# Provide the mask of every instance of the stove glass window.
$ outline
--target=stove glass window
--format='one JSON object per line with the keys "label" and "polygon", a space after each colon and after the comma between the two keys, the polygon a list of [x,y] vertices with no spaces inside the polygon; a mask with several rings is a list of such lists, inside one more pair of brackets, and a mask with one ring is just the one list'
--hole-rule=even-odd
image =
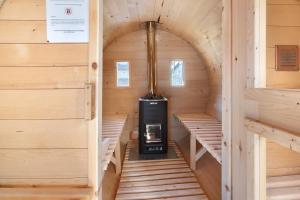
{"label": "stove glass window", "polygon": [[145,136],[144,134],[146,141],[145,139],[146,143],[157,143],[162,142],[161,128],[161,124],[146,124],[146,131]]}

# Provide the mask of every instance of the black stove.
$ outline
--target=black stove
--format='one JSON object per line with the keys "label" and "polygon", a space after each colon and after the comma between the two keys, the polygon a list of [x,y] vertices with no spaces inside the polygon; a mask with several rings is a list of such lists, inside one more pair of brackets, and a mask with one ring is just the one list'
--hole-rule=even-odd
{"label": "black stove", "polygon": [[146,96],[139,99],[139,150],[140,154],[162,154],[167,152],[168,144],[167,146],[168,126],[167,120],[168,112],[168,100],[164,97],[154,97],[150,98]]}

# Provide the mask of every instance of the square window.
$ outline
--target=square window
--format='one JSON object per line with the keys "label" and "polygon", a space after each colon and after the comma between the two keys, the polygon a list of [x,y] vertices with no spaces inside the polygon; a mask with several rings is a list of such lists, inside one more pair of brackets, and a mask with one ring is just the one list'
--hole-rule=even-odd
{"label": "square window", "polygon": [[121,62],[116,62],[117,74],[117,87],[129,87],[129,62],[125,61],[119,61]]}
{"label": "square window", "polygon": [[184,71],[183,60],[172,60],[171,63],[171,86],[184,86]]}

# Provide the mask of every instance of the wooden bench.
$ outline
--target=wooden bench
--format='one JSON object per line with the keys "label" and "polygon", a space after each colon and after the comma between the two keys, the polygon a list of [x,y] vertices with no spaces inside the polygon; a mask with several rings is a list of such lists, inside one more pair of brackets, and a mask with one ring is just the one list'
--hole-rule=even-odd
{"label": "wooden bench", "polygon": [[108,165],[111,161],[115,166],[116,174],[120,174],[121,172],[121,164],[120,143],[120,137],[127,119],[127,115],[112,115],[108,116],[104,116],[103,120],[102,139],[102,167],[103,171],[107,170]]}
{"label": "wooden bench", "polygon": [[[211,116],[204,114],[178,114],[174,116],[184,125],[184,127],[191,133],[190,142],[190,164],[192,169],[195,170],[196,168],[196,163],[207,151],[221,164],[222,132],[222,124]],[[197,150],[197,141],[203,146],[198,152]]]}

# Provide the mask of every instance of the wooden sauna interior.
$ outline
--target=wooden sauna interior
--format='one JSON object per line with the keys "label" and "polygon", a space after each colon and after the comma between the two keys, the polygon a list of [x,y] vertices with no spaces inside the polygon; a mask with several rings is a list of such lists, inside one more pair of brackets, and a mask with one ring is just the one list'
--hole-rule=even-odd
{"label": "wooden sauna interior", "polygon": [[[187,113],[208,113],[217,118],[221,119],[221,18],[222,2],[218,0],[204,1],[154,1],[114,1],[104,1],[104,43],[103,66],[103,115],[120,114],[128,114],[125,130],[122,135],[122,143],[126,144],[130,138],[129,133],[138,129],[138,99],[148,93],[147,66],[147,38],[144,22],[149,21],[159,21],[156,34],[157,48],[156,56],[157,62],[157,89],[158,93],[168,98],[169,126],[169,140],[175,140],[185,150],[185,146],[189,144],[189,133],[173,116],[174,114]],[[211,199],[221,199],[221,165],[208,153],[198,164],[197,174],[202,187],[208,191]],[[129,87],[121,88],[117,86],[116,65],[117,61],[127,61],[130,66],[130,80]],[[171,86],[171,61],[181,59],[184,63],[184,86]],[[110,181],[113,174],[108,172],[104,179],[104,191],[114,187]],[[116,194],[107,192],[103,194],[107,199]],[[189,158],[189,151],[183,151],[185,158]],[[118,190],[116,185],[112,191]]]}
{"label": "wooden sauna interior", "polygon": [[[281,45],[292,45],[300,47],[300,0],[89,0],[89,42],[73,43],[51,43],[47,38],[46,0],[0,0],[0,200],[75,200],[152,199],[187,200],[207,199],[214,200],[260,200],[271,199],[292,200],[300,199],[300,70],[288,71],[276,71],[276,46]],[[138,100],[148,92],[147,65],[147,37],[145,24],[148,20],[157,22],[156,37],[157,93],[168,98],[168,129],[169,147],[174,149],[177,159],[131,161],[129,156],[137,141],[139,113]],[[173,61],[182,61],[182,85],[172,85],[172,65]],[[118,62],[126,62],[128,66],[128,84],[118,86]]]}

